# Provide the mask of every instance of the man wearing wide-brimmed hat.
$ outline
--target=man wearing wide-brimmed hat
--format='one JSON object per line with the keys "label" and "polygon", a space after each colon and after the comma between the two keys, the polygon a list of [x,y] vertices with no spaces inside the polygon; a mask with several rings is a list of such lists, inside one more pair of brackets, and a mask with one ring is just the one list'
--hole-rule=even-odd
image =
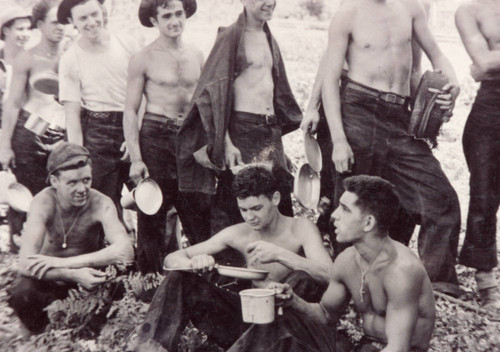
{"label": "man wearing wide-brimmed hat", "polygon": [[[182,40],[186,19],[192,16],[196,10],[196,0],[142,0],[139,10],[139,18],[144,27],[157,27],[160,36],[145,48],[133,56],[129,65],[129,70],[124,126],[126,140],[131,159],[130,177],[136,184],[147,176],[158,182],[162,190],[164,202],[159,212],[153,216],[138,212],[138,267],[143,272],[155,272],[161,270],[163,257],[170,252],[176,249],[174,236],[167,234],[165,225],[167,212],[172,206],[176,208],[181,218],[183,211],[178,200],[175,149],[175,137],[188,107],[203,66],[203,56],[200,50]],[[139,133],[139,110],[143,94],[146,98],[145,113]]]}
{"label": "man wearing wide-brimmed hat", "polygon": [[[16,57],[24,48],[30,37],[31,31],[30,12],[16,4],[10,4],[7,6],[3,7],[0,16],[0,38],[4,43],[3,47],[0,51],[0,102],[3,102],[6,98],[6,94],[10,83],[12,66]],[[1,112],[2,104],[0,103],[0,116]]]}
{"label": "man wearing wide-brimmed hat", "polygon": [[59,67],[59,99],[65,107],[68,141],[78,144],[84,145],[89,149],[93,163],[93,176],[95,188],[110,197],[118,204],[123,185],[128,176],[129,166],[125,149],[123,130],[123,116],[127,78],[127,68],[130,57],[138,50],[137,44],[129,37],[108,32],[102,4],[105,0],[63,0],[59,6],[57,15],[60,23],[74,25],[80,34],[79,38],[62,56]]}
{"label": "man wearing wide-brimmed hat", "polygon": [[[33,333],[41,333],[49,322],[45,307],[53,301],[67,296],[68,289],[74,288],[78,285],[89,290],[93,289],[106,281],[106,274],[96,269],[112,264],[129,264],[133,259],[133,248],[126,231],[117,214],[116,208],[110,198],[91,188],[92,183],[90,153],[84,146],[63,142],[52,151],[47,162],[47,170],[51,186],[44,189],[33,198],[24,231],[20,254],[19,269],[19,276],[9,290],[10,294],[9,304],[14,309],[25,326]],[[102,235],[98,228],[104,229],[104,239]],[[104,240],[110,245],[103,248]]]}

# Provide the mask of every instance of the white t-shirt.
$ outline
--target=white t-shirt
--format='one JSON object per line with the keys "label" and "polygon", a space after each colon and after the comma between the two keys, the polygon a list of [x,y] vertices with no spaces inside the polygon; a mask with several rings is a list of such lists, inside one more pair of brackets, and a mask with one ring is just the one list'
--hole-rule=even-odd
{"label": "white t-shirt", "polygon": [[116,35],[111,34],[108,49],[101,53],[85,52],[76,41],[62,56],[59,63],[59,99],[62,103],[67,102],[80,102],[82,107],[92,111],[124,111],[124,105],[126,93],[127,77],[127,71],[130,58],[139,49],[132,39],[124,39]]}

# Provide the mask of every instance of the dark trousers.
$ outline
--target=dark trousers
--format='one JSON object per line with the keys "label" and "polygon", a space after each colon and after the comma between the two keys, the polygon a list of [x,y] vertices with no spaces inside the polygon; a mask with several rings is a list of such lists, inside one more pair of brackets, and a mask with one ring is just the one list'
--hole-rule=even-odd
{"label": "dark trousers", "polygon": [[[49,129],[43,136],[39,136],[24,127],[25,124],[30,115],[27,111],[21,110],[18,117],[11,141],[13,151],[15,155],[15,166],[12,170],[16,177],[18,182],[25,186],[35,195],[42,190],[48,185],[46,181],[47,175],[46,165],[49,153],[48,146],[56,143],[64,139],[64,132],[61,130],[55,130]],[[8,217],[11,229],[11,233],[15,234],[20,233],[25,215],[14,210],[10,209]]]}
{"label": "dark trousers", "polygon": [[81,116],[84,145],[90,152],[92,163],[92,188],[93,188],[110,197],[119,209],[122,189],[129,176],[129,163],[120,160],[124,153],[119,150],[124,142],[123,123],[123,112],[93,112],[82,108]]}
{"label": "dark trousers", "polygon": [[[225,349],[232,345],[250,325],[242,321],[240,299],[237,291],[247,287],[238,287],[238,290],[230,291],[212,284],[199,275],[183,272],[169,272],[157,290],[144,321],[140,327],[138,333],[140,343],[147,343],[148,339],[153,339],[165,347],[169,351],[176,351],[180,336],[189,320],[200,330],[207,335],[209,339]],[[309,275],[302,271],[293,271],[283,281],[289,283],[296,293],[308,301],[319,301],[326,287],[319,286]]]}
{"label": "dark trousers", "polygon": [[149,120],[146,113],[140,133],[140,145],[142,158],[148,169],[150,177],[158,184],[162,191],[163,201],[161,208],[155,215],[148,215],[138,211],[137,263],[139,269],[142,273],[161,271],[163,259],[167,254],[177,249],[176,237],[174,231],[167,233],[166,227],[167,217],[167,211],[174,205],[182,222],[183,218],[183,213],[185,206],[177,189],[176,161],[175,156],[175,138],[178,127],[165,117],[161,120]]}
{"label": "dark trousers", "polygon": [[[346,176],[363,174],[380,176],[394,184],[399,194],[403,208],[415,222],[421,224],[418,242],[419,255],[435,288],[454,294],[458,293],[458,282],[455,267],[460,227],[460,210],[457,195],[427,144],[423,141],[415,139],[406,132],[409,115],[408,106],[389,103],[352,88],[346,87],[341,96],[343,125],[349,143],[353,151],[355,160],[351,174],[340,177],[337,186],[338,195],[342,193],[342,181]],[[396,236],[396,231],[392,231],[392,236]],[[402,242],[409,240],[403,237]]]}
{"label": "dark trousers", "polygon": [[495,81],[482,84],[468,118],[463,135],[463,148],[470,174],[470,198],[465,241],[460,254],[460,263],[467,266],[481,270],[489,271],[498,265],[497,256],[496,233],[496,216],[500,203],[500,87],[500,81]]}
{"label": "dark trousers", "polygon": [[54,282],[33,279],[25,277],[19,276],[8,290],[10,296],[8,303],[17,314],[24,325],[33,333],[42,333],[49,322],[47,312],[43,310],[53,301],[66,298],[68,294],[68,290],[77,286],[64,284],[59,285]]}

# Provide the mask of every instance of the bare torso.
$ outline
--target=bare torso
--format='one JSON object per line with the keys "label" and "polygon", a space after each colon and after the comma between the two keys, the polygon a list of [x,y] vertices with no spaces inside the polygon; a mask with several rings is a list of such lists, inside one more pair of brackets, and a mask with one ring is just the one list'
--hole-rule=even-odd
{"label": "bare torso", "polygon": [[[302,243],[300,239],[300,235],[294,231],[294,224],[299,220],[288,217],[281,216],[281,221],[279,229],[276,233],[268,234],[264,236],[259,233],[254,231],[245,223],[238,224],[234,228],[234,234],[232,237],[231,247],[243,254],[248,263],[248,255],[245,251],[246,246],[250,243],[257,241],[266,241],[297,254],[302,254],[303,248]],[[257,287],[266,287],[269,282],[278,282],[291,271],[280,263],[270,263],[268,264],[255,264],[249,267],[256,269],[266,270],[270,272],[265,280],[261,281],[254,281],[253,285]]]}
{"label": "bare torso", "polygon": [[191,46],[184,46],[179,49],[163,48],[156,42],[154,42],[146,48],[144,53],[147,58],[145,73],[144,93],[146,97],[146,111],[174,118],[179,117],[183,117],[189,104],[195,88],[201,73],[203,59],[199,50]]}
{"label": "bare torso", "polygon": [[[352,247],[346,250],[348,258],[344,261],[354,264],[344,268],[344,283],[353,297],[357,310],[363,319],[363,329],[365,334],[374,337],[383,341],[387,341],[385,330],[385,318],[388,299],[384,282],[388,279],[384,276],[391,267],[410,264],[417,267],[421,270],[426,271],[420,261],[412,254],[408,248],[396,242],[392,241],[395,251],[391,257],[381,254],[374,266],[369,269],[365,278],[365,293],[362,301],[360,292],[362,273],[360,263],[361,258],[356,250]],[[433,330],[435,317],[434,298],[430,281],[427,276],[421,286],[418,306],[417,321],[412,340],[411,346],[427,349]],[[366,262],[363,268],[367,269]]]}
{"label": "bare torso", "polygon": [[480,30],[487,42],[490,50],[500,50],[500,2],[492,0],[479,0],[469,5],[473,7]]}
{"label": "bare torso", "polygon": [[268,40],[264,31],[253,31],[245,30],[243,38],[247,61],[249,66],[236,78],[233,84],[234,92],[234,110],[262,114],[274,114],[274,109],[273,105],[274,85],[272,74],[273,59]]}
{"label": "bare torso", "polygon": [[[102,247],[103,243],[102,227],[97,215],[102,211],[102,195],[93,190],[90,191],[88,203],[83,208],[68,212],[62,211],[60,207],[57,210],[56,195],[55,189],[48,187],[42,191],[45,199],[46,213],[48,216],[46,223],[46,230],[41,249],[39,254],[57,257],[69,257],[96,251]],[[66,237],[67,248],[63,248],[64,235],[63,230],[63,226],[67,236]]]}
{"label": "bare torso", "polygon": [[49,94],[45,94],[33,88],[30,78],[35,74],[46,71],[57,72],[58,62],[60,55],[55,56],[51,56],[45,51],[38,46],[26,52],[30,60],[30,69],[28,79],[26,86],[26,101],[23,107],[24,110],[36,114],[53,125],[60,127],[64,127],[64,108],[55,100],[54,95]]}
{"label": "bare torso", "polygon": [[347,54],[347,60],[349,67],[349,77],[355,81],[383,91],[388,91],[403,95],[409,95],[409,85],[412,63],[412,17],[411,13],[406,7],[405,1],[397,0],[380,1],[366,0],[356,0],[356,7],[353,18]]}

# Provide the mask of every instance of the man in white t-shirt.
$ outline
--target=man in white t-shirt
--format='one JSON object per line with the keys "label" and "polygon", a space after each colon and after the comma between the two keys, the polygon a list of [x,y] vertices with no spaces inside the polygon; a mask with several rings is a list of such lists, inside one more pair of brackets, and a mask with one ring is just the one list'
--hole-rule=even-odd
{"label": "man in white t-shirt", "polygon": [[118,205],[123,184],[128,177],[129,164],[125,146],[122,124],[127,80],[127,67],[131,56],[138,48],[137,44],[128,38],[112,34],[107,30],[102,0],[63,0],[58,9],[58,19],[60,23],[74,25],[81,36],[60,59],[59,70],[60,101],[64,104],[68,138],[70,142],[87,146],[93,162],[93,184],[96,189],[110,197]]}

